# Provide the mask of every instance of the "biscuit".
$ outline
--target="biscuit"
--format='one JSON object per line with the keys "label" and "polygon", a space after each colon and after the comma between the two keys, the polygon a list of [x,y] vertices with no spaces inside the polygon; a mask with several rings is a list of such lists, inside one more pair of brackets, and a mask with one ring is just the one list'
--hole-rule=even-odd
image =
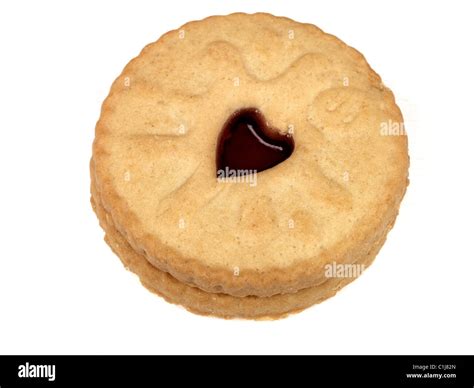
{"label": "biscuit", "polygon": [[[392,136],[383,129],[392,123],[403,125],[403,118],[392,94],[359,52],[314,26],[262,13],[252,15],[237,13],[188,23],[144,48],[140,55],[129,63],[114,83],[103,105],[93,146],[92,184],[101,200],[94,203],[106,216],[99,216],[110,244],[124,262],[140,262],[135,271],[145,285],[174,302],[204,314],[250,317],[277,316],[306,307],[332,294],[325,287],[333,287],[332,279],[326,279],[325,268],[333,262],[346,264],[371,262],[393,224],[408,183],[408,152],[406,136]],[[242,166],[256,172],[254,183],[219,181],[221,167]],[[259,144],[250,144],[236,136],[249,127]],[[266,152],[272,163],[251,169],[261,156]],[[208,302],[216,297],[220,303]]]}

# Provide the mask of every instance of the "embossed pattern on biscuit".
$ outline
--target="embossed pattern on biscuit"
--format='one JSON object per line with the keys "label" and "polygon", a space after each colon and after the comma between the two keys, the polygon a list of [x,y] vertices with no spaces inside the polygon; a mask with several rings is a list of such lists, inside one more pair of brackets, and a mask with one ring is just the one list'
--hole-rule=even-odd
{"label": "embossed pattern on biscuit", "polygon": [[[138,58],[132,61],[116,81],[104,106],[107,116],[101,126],[101,137],[96,141],[103,151],[98,161],[107,171],[119,198],[135,214],[139,214],[142,231],[186,257],[204,259],[205,265],[226,268],[230,271],[235,267],[259,271],[271,267],[283,268],[319,257],[348,236],[362,234],[368,219],[367,207],[379,208],[396,199],[381,197],[379,188],[389,187],[400,168],[395,163],[406,139],[380,137],[380,123],[387,120],[402,121],[401,116],[390,93],[357,52],[336,39],[328,39],[318,28],[282,19],[277,23],[256,24],[251,17],[242,18],[237,34],[228,17],[212,18],[212,29],[205,21],[195,24],[181,37],[178,30],[167,33],[158,43],[147,46]],[[245,184],[223,185],[215,177],[215,151],[218,134],[229,115],[238,108],[256,106],[275,128],[293,129],[296,147],[292,157],[274,168],[261,172],[254,187]]]}

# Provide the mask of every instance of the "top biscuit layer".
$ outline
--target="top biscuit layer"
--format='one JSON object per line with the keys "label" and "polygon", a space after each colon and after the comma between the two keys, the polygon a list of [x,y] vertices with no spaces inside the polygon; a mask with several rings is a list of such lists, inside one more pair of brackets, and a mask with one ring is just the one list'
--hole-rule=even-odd
{"label": "top biscuit layer", "polygon": [[[223,292],[238,296],[253,295],[264,296],[295,291],[324,282],[324,265],[331,262],[346,263],[358,260],[369,252],[371,245],[387,232],[395,218],[407,184],[408,157],[406,136],[387,136],[386,128],[402,125],[402,117],[392,95],[359,52],[314,26],[266,14],[217,16],[186,24],[178,30],[169,32],[143,50],[139,56],[131,61],[114,83],[103,107],[96,131],[93,153],[97,186],[103,203],[116,225],[136,250],[143,252],[151,263],[182,281],[211,292]],[[257,107],[273,127],[293,132],[295,150],[289,159],[271,169],[258,173],[256,185],[223,183],[216,180],[215,152],[218,136],[228,117],[237,110],[246,107]]]}

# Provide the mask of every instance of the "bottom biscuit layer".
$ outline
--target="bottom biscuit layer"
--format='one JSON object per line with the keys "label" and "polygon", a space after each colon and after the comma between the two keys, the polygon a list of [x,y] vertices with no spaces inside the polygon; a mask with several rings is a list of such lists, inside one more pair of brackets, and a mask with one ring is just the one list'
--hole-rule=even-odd
{"label": "bottom biscuit layer", "polygon": [[[151,291],[161,296],[169,302],[181,305],[192,312],[204,315],[212,315],[224,318],[273,319],[283,318],[291,313],[298,312],[312,305],[319,303],[335,294],[339,290],[355,278],[330,278],[321,285],[304,289],[292,294],[281,294],[268,297],[258,297],[254,296],[238,297],[220,293],[209,293],[195,287],[190,286],[180,282],[167,273],[157,269],[148,262],[146,258],[131,248],[128,242],[115,227],[111,218],[100,202],[100,198],[93,183],[91,188],[92,196],[91,201],[93,207],[106,234],[105,240],[122,261],[126,268],[138,275],[143,285]],[[366,266],[370,265],[385,240],[385,235],[373,248],[362,264]]]}

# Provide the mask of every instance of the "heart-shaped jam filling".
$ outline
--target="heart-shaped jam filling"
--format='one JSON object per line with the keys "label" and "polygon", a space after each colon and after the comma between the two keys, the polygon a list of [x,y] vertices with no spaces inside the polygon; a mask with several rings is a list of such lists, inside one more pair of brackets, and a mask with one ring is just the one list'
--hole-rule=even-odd
{"label": "heart-shaped jam filling", "polygon": [[294,142],[293,137],[289,134],[284,134],[275,128],[269,127],[262,113],[257,108],[245,108],[236,111],[232,114],[224,125],[217,141],[216,160],[217,176],[225,176],[237,172],[250,174],[272,168],[287,159],[292,153],[294,149]]}

